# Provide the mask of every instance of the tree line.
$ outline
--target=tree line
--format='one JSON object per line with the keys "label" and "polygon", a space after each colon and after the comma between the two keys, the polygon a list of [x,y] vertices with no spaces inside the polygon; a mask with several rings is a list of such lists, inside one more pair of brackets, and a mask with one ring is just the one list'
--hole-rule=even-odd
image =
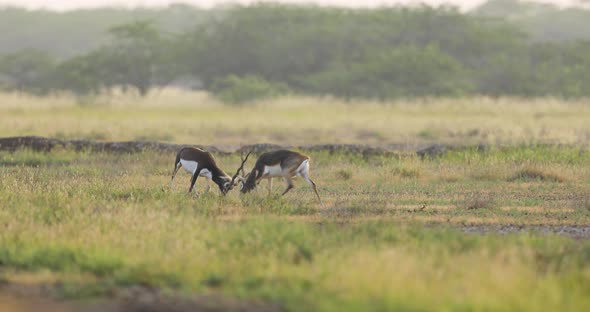
{"label": "tree line", "polygon": [[36,50],[23,50],[0,56],[0,88],[38,94],[66,91],[81,95],[96,94],[118,87],[144,95],[152,89],[191,81],[190,87],[208,90],[226,102],[237,103],[259,98],[290,93],[329,95],[345,98],[393,99],[402,97],[483,95],[490,96],[537,96],[586,97],[590,95],[590,42],[582,40],[542,42],[533,40],[518,27],[505,20],[462,13],[451,7],[437,7],[360,9],[269,4],[229,8],[195,28],[176,33],[166,32],[148,19],[115,26],[108,30],[109,40],[89,52],[64,59],[55,59],[47,53]]}

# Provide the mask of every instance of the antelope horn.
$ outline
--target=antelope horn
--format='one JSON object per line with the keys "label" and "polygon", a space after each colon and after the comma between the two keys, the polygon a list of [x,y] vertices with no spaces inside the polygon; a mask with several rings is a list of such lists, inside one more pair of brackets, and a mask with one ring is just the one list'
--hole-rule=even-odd
{"label": "antelope horn", "polygon": [[232,178],[230,185],[234,185],[235,180],[239,174],[241,169],[242,172],[244,172],[243,168],[249,156],[252,152],[252,150],[250,150],[244,159],[242,156],[243,156],[243,151],[241,155],[242,161],[240,166],[233,177]]}
{"label": "antelope horn", "polygon": [[243,166],[240,171],[241,171],[241,175],[242,177],[245,176],[245,172],[243,168]]}

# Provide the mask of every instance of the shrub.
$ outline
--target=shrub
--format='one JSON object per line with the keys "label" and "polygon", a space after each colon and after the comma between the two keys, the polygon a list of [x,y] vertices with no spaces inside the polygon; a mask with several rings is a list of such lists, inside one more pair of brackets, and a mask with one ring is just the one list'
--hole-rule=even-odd
{"label": "shrub", "polygon": [[559,182],[563,182],[567,179],[555,173],[545,171],[538,168],[527,167],[520,170],[511,177],[510,176],[509,181],[525,180],[526,181],[534,180]]}
{"label": "shrub", "polygon": [[399,176],[405,178],[417,178],[421,176],[420,168],[414,167],[396,167],[392,169],[392,174],[395,176]]}
{"label": "shrub", "polygon": [[216,79],[210,88],[212,93],[218,98],[225,103],[232,104],[241,104],[261,99],[279,96],[288,93],[289,91],[288,87],[284,84],[278,83],[273,83],[256,76],[252,76],[252,75],[240,77],[233,75],[231,75],[224,78]]}
{"label": "shrub", "polygon": [[351,170],[343,169],[342,169],[338,171],[337,172],[336,174],[339,179],[345,180],[349,180],[352,178],[352,174],[353,175]]}

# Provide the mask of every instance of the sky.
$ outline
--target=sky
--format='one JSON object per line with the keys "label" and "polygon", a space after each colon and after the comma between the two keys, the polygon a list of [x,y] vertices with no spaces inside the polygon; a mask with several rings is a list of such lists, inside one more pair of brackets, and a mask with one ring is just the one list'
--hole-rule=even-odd
{"label": "sky", "polygon": [[[152,7],[165,6],[172,3],[186,3],[208,8],[221,4],[234,3],[246,4],[251,3],[260,2],[260,0],[0,0],[0,7],[5,6],[16,6],[37,9],[43,8],[63,11],[81,8],[90,8],[110,6],[125,7],[135,7],[139,6]],[[448,3],[466,9],[472,8],[487,0],[272,0],[272,2],[293,3],[313,3],[323,5],[336,5],[352,7],[372,7],[384,5],[409,4],[417,5],[415,4],[426,3],[432,5],[437,5]],[[533,0],[537,2],[545,2],[552,3],[563,6],[586,2],[590,0]]]}
{"label": "sky", "polygon": [[[173,3],[188,3],[205,7],[210,7],[221,4],[228,3],[239,3],[244,4],[258,2],[258,0],[0,0],[0,4],[10,4],[34,8],[44,7],[58,9],[67,9],[83,7],[90,7],[114,5],[119,6],[161,6]],[[422,1],[402,0],[270,0],[275,2],[292,3],[315,3],[325,5],[363,6],[372,6],[426,2],[435,5],[446,2],[458,5],[472,6],[482,2],[484,0],[426,0]]]}

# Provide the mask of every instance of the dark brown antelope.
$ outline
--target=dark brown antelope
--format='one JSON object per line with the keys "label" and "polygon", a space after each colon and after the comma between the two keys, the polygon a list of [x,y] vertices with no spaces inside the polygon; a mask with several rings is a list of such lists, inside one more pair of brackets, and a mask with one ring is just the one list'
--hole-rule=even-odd
{"label": "dark brown antelope", "polygon": [[247,177],[241,189],[241,193],[247,193],[256,187],[260,180],[264,179],[268,179],[269,196],[272,190],[272,179],[275,177],[284,177],[287,187],[282,194],[283,196],[294,187],[292,180],[293,177],[302,176],[313,189],[318,199],[321,203],[320,197],[317,191],[316,185],[309,176],[309,165],[310,157],[297,152],[286,150],[277,150],[279,151],[268,152],[261,155],[256,162],[254,167]]}
{"label": "dark brown antelope", "polygon": [[[183,147],[177,154],[174,166],[171,183],[171,188],[173,188],[175,175],[181,166],[188,172],[192,174],[191,182],[188,193],[191,193],[198,177],[200,176],[206,178],[206,191],[210,190],[209,179],[218,185],[220,191],[224,195],[233,188],[237,175],[232,178],[217,166],[216,161],[210,153],[201,149],[192,147]],[[245,162],[245,159],[242,164],[242,169]]]}

